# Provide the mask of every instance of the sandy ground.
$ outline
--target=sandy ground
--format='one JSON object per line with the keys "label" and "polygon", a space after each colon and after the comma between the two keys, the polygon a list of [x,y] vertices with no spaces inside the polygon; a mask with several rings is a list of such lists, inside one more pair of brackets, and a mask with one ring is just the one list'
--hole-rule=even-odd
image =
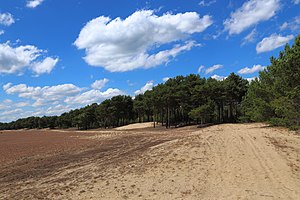
{"label": "sandy ground", "polygon": [[0,168],[0,199],[300,199],[300,136],[285,129],[270,128],[262,124],[224,124],[201,129],[190,127],[167,130],[161,127],[156,129],[143,129],[132,131],[110,131],[77,135],[78,140],[90,140],[91,142],[77,150],[65,149],[59,153],[41,157],[34,156],[8,163]]}
{"label": "sandy ground", "polygon": [[117,130],[132,130],[136,129],[134,130],[139,129],[150,128],[154,126],[153,122],[146,122],[144,123],[140,123],[132,124],[116,128],[114,129]]}

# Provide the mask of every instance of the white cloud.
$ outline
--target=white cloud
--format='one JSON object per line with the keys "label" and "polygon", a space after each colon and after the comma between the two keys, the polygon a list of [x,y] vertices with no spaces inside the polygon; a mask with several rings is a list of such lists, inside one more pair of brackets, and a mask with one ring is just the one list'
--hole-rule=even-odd
{"label": "white cloud", "polygon": [[15,103],[14,106],[17,107],[25,107],[31,105],[27,102],[17,102],[19,103]]}
{"label": "white cloud", "polygon": [[203,7],[207,7],[217,2],[215,1],[217,0],[213,0],[207,1],[204,0],[200,1],[198,5]]}
{"label": "white cloud", "polygon": [[284,22],[280,27],[281,32],[282,31],[288,28],[289,26],[290,25],[286,22]]}
{"label": "white cloud", "polygon": [[238,34],[242,32],[250,27],[259,23],[260,22],[268,20],[273,17],[280,8],[280,0],[249,0],[242,5],[242,7],[238,8],[236,11],[231,13],[230,18],[226,19],[224,23],[225,29],[225,30],[229,31],[230,35],[234,34]]}
{"label": "white cloud", "polygon": [[250,83],[256,79],[258,77],[253,77],[249,78],[246,78],[246,80]]}
{"label": "white cloud", "polygon": [[11,95],[15,94],[19,96],[21,98],[26,98],[30,99],[35,100],[34,104],[33,105],[34,107],[38,107],[50,103],[48,102],[52,102],[65,99],[67,97],[74,96],[78,94],[82,89],[72,84],[65,84],[53,86],[35,87],[28,86],[25,84],[14,85],[10,84],[5,84],[7,85],[2,86],[6,93]]}
{"label": "white cloud", "polygon": [[44,109],[41,113],[37,113],[35,114],[51,116],[55,115],[59,115],[65,112],[67,112],[71,110],[70,106],[68,105],[64,105],[58,104],[60,105],[52,106],[48,107],[45,111]]}
{"label": "white cloud", "polygon": [[197,73],[198,72],[199,75],[205,67],[206,66],[201,65],[198,69]]}
{"label": "white cloud", "polygon": [[10,108],[14,108],[17,107],[17,108],[29,106],[30,104],[27,102],[16,102],[16,103],[12,101],[7,99],[8,100],[4,100],[1,104],[0,102],[0,110],[6,110]]}
{"label": "white cloud", "polygon": [[292,0],[294,4],[299,4],[300,2],[300,0]]}
{"label": "white cloud", "polygon": [[45,51],[41,50],[34,46],[30,45],[21,46],[15,47],[10,46],[9,42],[5,43],[0,44],[0,74],[3,73],[11,74],[14,73],[21,73],[25,68],[29,68],[33,70],[34,72],[39,74],[42,73],[49,73],[57,62],[59,60],[57,59],[53,59],[49,57],[45,59],[45,60],[41,62],[37,61],[37,60]]}
{"label": "white cloud", "polygon": [[214,75],[210,77],[219,81],[226,79],[228,77],[216,75]]}
{"label": "white cloud", "polygon": [[163,82],[165,82],[169,80],[171,78],[169,77],[165,77],[161,80],[163,80]]}
{"label": "white cloud", "polygon": [[245,37],[244,37],[242,45],[244,45],[248,43],[254,42],[255,38],[257,34],[256,29],[254,29]]}
{"label": "white cloud", "polygon": [[152,90],[152,89],[154,85],[154,81],[148,81],[141,89],[137,90],[133,93],[135,93],[135,95],[143,94],[147,91],[150,90]]}
{"label": "white cloud", "polygon": [[[3,88],[7,94],[13,95],[17,95],[21,98],[26,98],[34,101],[24,101],[14,102],[8,98],[0,103],[0,122],[9,122],[21,118],[25,118],[31,116],[45,116],[59,115],[65,112],[67,112],[78,107],[81,107],[93,103],[99,103],[106,99],[110,98],[117,95],[125,95],[125,93],[118,89],[110,88],[107,90],[102,92],[98,90],[92,90],[81,93],[82,89],[75,86],[71,84],[66,84],[53,86],[37,87],[31,87],[24,84],[14,85],[10,83],[4,85]],[[31,111],[21,109],[25,107],[31,107]]]}
{"label": "white cloud", "polygon": [[296,16],[294,19],[289,22],[284,22],[280,27],[280,31],[285,31],[283,30],[289,29],[293,31],[299,31],[300,29],[300,16]]}
{"label": "white cloud", "polygon": [[265,66],[258,65],[254,65],[252,68],[248,68],[248,67],[242,69],[237,72],[240,74],[251,74],[256,72],[261,71],[265,69]]}
{"label": "white cloud", "polygon": [[70,104],[80,104],[85,105],[93,103],[99,103],[106,99],[110,98],[114,96],[120,95],[124,95],[126,93],[118,89],[110,88],[103,92],[94,89],[83,93],[73,97],[69,97],[63,102]]}
{"label": "white cloud", "polygon": [[0,35],[2,35],[6,32],[4,30],[0,30]]}
{"label": "white cloud", "polygon": [[105,87],[105,86],[109,81],[110,80],[105,78],[101,80],[96,80],[95,82],[91,84],[91,86],[93,89],[100,90],[104,87]]}
{"label": "white cloud", "polygon": [[15,24],[15,21],[12,15],[13,14],[7,13],[0,13],[0,24],[2,25],[9,26],[13,24],[14,22]]}
{"label": "white cloud", "polygon": [[0,110],[4,110],[9,108],[11,107],[2,103],[0,103]]}
{"label": "white cloud", "polygon": [[34,8],[40,5],[44,0],[31,0],[27,1],[26,7],[27,6],[29,8]]}
{"label": "white cloud", "polygon": [[45,58],[43,61],[33,63],[31,67],[32,71],[39,75],[44,73],[48,73],[48,74],[53,70],[57,63],[59,59],[58,58],[54,59],[50,57]]}
{"label": "white cloud", "polygon": [[270,36],[265,38],[260,42],[257,44],[256,49],[257,53],[261,53],[271,51],[284,45],[294,38],[294,36],[293,35],[283,36],[275,34],[274,34]]}
{"label": "white cloud", "polygon": [[212,65],[214,66],[208,68],[208,69],[205,70],[205,74],[208,74],[214,72],[214,71],[223,67],[223,65],[217,64],[216,65]]}
{"label": "white cloud", "polygon": [[10,104],[14,102],[10,99],[5,99],[3,102],[7,104]]}
{"label": "white cloud", "polygon": [[67,112],[75,108],[72,108],[68,105],[64,105],[60,104],[58,105],[47,107],[41,107],[31,110],[30,111],[19,108],[16,109],[12,107],[7,109],[3,112],[0,113],[0,122],[9,122],[22,118],[24,118],[32,116],[37,116],[41,117],[46,115],[47,116],[59,115],[65,112]]}
{"label": "white cloud", "polygon": [[[88,104],[95,103],[99,103],[106,99],[110,98],[117,95],[125,95],[125,92],[115,88],[110,88],[103,92],[99,90],[93,89],[88,91],[82,92],[84,89],[76,86],[72,84],[66,84],[50,86],[38,87],[27,86],[26,84],[21,84],[15,85],[8,83],[3,86],[3,90],[10,95],[16,95],[21,98],[29,99],[32,101],[21,101],[16,103],[3,101],[2,104],[0,101],[0,110],[8,111],[11,108],[8,106],[15,107],[36,107],[36,111],[25,114],[24,113],[24,117],[30,116],[53,115],[60,114],[67,111],[71,109],[70,105],[84,106]],[[0,121],[1,119],[1,112],[0,114]],[[14,118],[21,118],[19,116]],[[9,118],[12,120],[13,118]]]}
{"label": "white cloud", "polygon": [[[206,15],[201,18],[197,12],[191,12],[174,14],[168,13],[161,16],[156,16],[152,10],[141,10],[134,13],[125,19],[117,18],[113,20],[105,16],[101,16],[90,21],[83,27],[78,37],[74,43],[79,49],[85,49],[86,55],[84,58],[89,65],[103,67],[107,70],[113,72],[121,72],[133,70],[139,68],[151,68],[168,62],[182,52],[189,50],[198,44],[192,41],[184,43],[191,34],[203,32],[208,27],[212,24],[211,16]],[[176,42],[176,45],[172,48],[161,50],[162,45],[170,44]],[[150,53],[150,51],[156,53]]]}
{"label": "white cloud", "polygon": [[0,114],[5,116],[6,115],[10,115],[20,113],[24,110],[17,108],[19,109],[10,110],[2,112],[2,113]]}
{"label": "white cloud", "polygon": [[8,83],[3,86],[3,90],[6,90],[10,88],[12,84],[13,83]]}

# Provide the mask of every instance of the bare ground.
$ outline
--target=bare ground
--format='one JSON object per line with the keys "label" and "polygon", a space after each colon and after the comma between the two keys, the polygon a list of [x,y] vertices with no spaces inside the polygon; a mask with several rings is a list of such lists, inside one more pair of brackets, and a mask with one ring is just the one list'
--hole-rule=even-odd
{"label": "bare ground", "polygon": [[[0,160],[6,160],[0,168],[0,199],[300,199],[300,136],[284,129],[272,128],[267,127],[263,124],[224,124],[201,129],[190,127],[167,130],[161,127],[155,129],[149,128],[135,130],[117,131],[64,132],[59,140],[47,138],[54,132],[45,133],[44,137],[45,141],[58,141],[70,139],[69,145],[56,147],[56,152],[52,148],[56,143],[48,142],[46,150],[41,150],[32,143],[33,148],[32,152],[39,152],[38,155],[29,153],[29,157],[15,156],[13,161],[5,159],[14,150],[6,151],[5,147],[1,149]],[[2,144],[9,144],[11,139],[2,140],[9,134],[17,134],[4,132],[0,136],[0,149]]]}

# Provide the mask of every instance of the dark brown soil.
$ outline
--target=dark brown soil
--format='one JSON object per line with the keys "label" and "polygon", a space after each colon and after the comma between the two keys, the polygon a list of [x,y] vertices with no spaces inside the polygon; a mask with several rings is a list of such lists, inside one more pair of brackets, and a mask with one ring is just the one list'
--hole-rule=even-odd
{"label": "dark brown soil", "polygon": [[[104,175],[106,170],[111,170],[120,167],[125,170],[132,170],[127,168],[127,163],[142,155],[142,153],[151,147],[179,137],[185,131],[167,131],[163,128],[152,129],[150,128],[136,131],[111,131],[103,132],[99,133],[95,132],[80,132],[70,131],[62,132],[46,130],[7,131],[0,134],[0,159],[2,164],[0,167],[0,199],[63,199],[66,193],[70,192],[80,184],[95,177],[100,178]],[[81,167],[90,165],[92,166],[89,172],[81,170]]]}

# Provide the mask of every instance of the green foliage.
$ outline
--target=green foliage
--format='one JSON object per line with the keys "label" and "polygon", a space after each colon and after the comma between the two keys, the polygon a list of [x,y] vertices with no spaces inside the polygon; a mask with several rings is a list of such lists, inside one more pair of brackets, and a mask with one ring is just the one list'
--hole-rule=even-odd
{"label": "green foliage", "polygon": [[206,121],[210,121],[214,115],[214,111],[215,107],[214,102],[210,100],[210,101],[205,104],[198,107],[194,109],[189,112],[189,117],[190,117],[195,120],[201,120],[201,124],[205,123]]}
{"label": "green foliage", "polygon": [[166,83],[155,86],[151,91],[147,91],[143,94],[138,95],[133,99],[129,96],[118,95],[99,104],[95,103],[80,109],[72,110],[59,116],[51,117],[31,117],[13,122],[0,124],[0,129],[40,128],[66,128],[75,127],[79,129],[107,128],[120,126],[135,122],[139,122],[154,121],[159,122],[167,127],[185,125],[197,122],[200,120],[204,123],[223,122],[236,122],[241,115],[240,106],[242,99],[246,92],[248,86],[248,82],[240,77],[232,73],[228,78],[222,81],[218,81],[214,79],[206,79],[194,74],[186,76],[179,76],[169,79]]}
{"label": "green foliage", "polygon": [[300,127],[300,34],[295,40],[295,42],[293,46],[286,45],[284,51],[280,52],[278,59],[271,57],[271,65],[261,72],[259,78],[251,83],[247,94],[242,103],[244,115],[253,121],[262,121],[269,122],[273,125],[292,127]]}

